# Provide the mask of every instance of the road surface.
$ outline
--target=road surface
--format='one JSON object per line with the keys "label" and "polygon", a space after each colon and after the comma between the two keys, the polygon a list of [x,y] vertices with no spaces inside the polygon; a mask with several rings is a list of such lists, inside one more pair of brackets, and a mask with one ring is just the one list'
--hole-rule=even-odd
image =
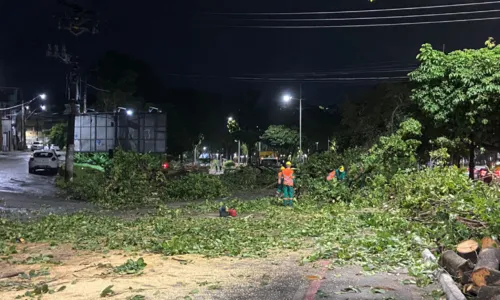
{"label": "road surface", "polygon": [[55,213],[60,212],[71,212],[91,207],[88,203],[67,200],[58,190],[55,186],[55,176],[51,176],[42,173],[32,174],[28,174],[28,163],[31,153],[15,152],[0,153],[0,212],[9,212],[24,213],[37,210]]}

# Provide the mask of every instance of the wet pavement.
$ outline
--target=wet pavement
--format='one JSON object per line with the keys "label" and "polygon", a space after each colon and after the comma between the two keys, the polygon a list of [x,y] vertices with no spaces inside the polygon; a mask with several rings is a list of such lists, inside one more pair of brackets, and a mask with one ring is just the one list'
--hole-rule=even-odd
{"label": "wet pavement", "polygon": [[55,186],[55,182],[56,176],[50,175],[43,173],[29,174],[28,169],[28,163],[31,153],[25,152],[10,152],[8,153],[0,153],[0,213],[26,213],[30,211],[43,211],[55,213],[60,212],[71,212],[91,207],[88,203],[67,200],[58,190]]}

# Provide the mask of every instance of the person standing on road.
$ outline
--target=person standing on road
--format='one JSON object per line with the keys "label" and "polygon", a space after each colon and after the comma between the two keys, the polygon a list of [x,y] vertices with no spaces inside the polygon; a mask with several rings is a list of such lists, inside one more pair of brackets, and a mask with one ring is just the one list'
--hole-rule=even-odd
{"label": "person standing on road", "polygon": [[284,206],[287,207],[288,206],[293,207],[294,188],[294,184],[295,178],[294,172],[291,168],[291,162],[287,162],[286,165],[286,169],[282,171],[283,175],[283,186],[284,202]]}
{"label": "person standing on road", "polygon": [[277,192],[276,190],[277,197],[279,197],[283,191],[283,170],[285,170],[285,169],[282,165],[278,174],[278,179]]}

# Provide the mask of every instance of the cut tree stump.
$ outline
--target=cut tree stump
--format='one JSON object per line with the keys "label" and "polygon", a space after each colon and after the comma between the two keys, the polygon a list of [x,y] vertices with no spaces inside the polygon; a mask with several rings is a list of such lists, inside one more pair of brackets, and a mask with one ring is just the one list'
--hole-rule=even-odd
{"label": "cut tree stump", "polygon": [[498,244],[495,240],[490,237],[484,237],[481,241],[481,247],[482,249],[489,248],[498,248]]}
{"label": "cut tree stump", "polygon": [[468,260],[461,257],[451,250],[449,250],[442,253],[439,260],[439,264],[449,273],[454,277],[459,279],[461,282],[465,273],[474,270],[474,264]]}
{"label": "cut tree stump", "polygon": [[479,249],[478,243],[474,240],[467,240],[462,242],[457,245],[457,251],[460,256],[471,261],[473,264],[477,263],[477,257],[478,259],[477,253],[478,247]]}
{"label": "cut tree stump", "polygon": [[500,300],[500,287],[492,286],[486,286],[480,288],[478,293],[477,295],[477,299],[480,300]]}
{"label": "cut tree stump", "polygon": [[475,285],[482,287],[488,285],[493,285],[497,286],[500,285],[500,271],[498,271],[499,267],[499,249],[493,248],[485,248],[480,251],[479,255],[478,262],[473,270],[471,278]]}

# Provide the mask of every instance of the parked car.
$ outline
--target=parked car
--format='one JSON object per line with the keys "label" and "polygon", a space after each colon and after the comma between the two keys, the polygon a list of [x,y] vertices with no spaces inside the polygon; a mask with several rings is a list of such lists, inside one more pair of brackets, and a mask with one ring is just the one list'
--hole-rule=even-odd
{"label": "parked car", "polygon": [[31,151],[42,150],[44,149],[44,146],[42,142],[38,141],[34,141],[31,146]]}
{"label": "parked car", "polygon": [[39,170],[44,170],[54,174],[57,174],[59,167],[59,161],[57,153],[53,150],[36,150],[33,154],[29,161],[29,173],[32,174]]}

